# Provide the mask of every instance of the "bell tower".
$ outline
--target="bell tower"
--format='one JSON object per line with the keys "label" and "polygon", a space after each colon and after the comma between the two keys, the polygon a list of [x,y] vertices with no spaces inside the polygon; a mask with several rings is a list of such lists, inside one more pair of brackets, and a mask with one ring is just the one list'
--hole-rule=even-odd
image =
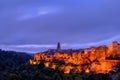
{"label": "bell tower", "polygon": [[58,42],[57,46],[57,50],[60,50],[61,48],[60,42]]}

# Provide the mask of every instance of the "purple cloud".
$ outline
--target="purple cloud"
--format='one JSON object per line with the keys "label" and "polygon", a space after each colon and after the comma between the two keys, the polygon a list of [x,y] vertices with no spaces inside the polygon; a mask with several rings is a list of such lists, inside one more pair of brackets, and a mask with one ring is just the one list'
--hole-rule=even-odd
{"label": "purple cloud", "polygon": [[[120,38],[115,36],[120,34],[120,7],[119,2],[120,4],[120,0],[68,0],[33,0],[35,1],[29,0],[0,0],[0,45],[5,45],[5,47],[9,46],[8,50],[12,49],[10,45],[17,46],[13,48],[15,49],[13,50],[35,52],[41,50],[45,50],[49,48],[49,47],[44,46],[44,48],[42,48],[43,45],[47,45],[51,44],[55,46],[58,41],[64,44],[64,48],[74,48],[85,47],[93,45],[97,45],[106,44],[115,40],[120,41]],[[31,47],[35,48],[36,49],[31,49]],[[29,49],[27,47],[31,46]],[[41,47],[39,46],[42,45]]]}

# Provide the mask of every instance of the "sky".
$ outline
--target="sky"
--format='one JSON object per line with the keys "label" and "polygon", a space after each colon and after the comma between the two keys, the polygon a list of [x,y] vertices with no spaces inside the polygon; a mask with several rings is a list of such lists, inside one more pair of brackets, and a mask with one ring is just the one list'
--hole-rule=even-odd
{"label": "sky", "polygon": [[8,50],[12,50],[26,52],[33,53],[37,52],[44,51],[50,48],[56,48],[57,42],[61,42],[62,48],[65,49],[70,49],[68,48],[77,49],[82,48],[99,45],[105,45],[109,44],[113,41],[120,41],[120,4],[120,0],[0,0],[0,48],[3,49]]}

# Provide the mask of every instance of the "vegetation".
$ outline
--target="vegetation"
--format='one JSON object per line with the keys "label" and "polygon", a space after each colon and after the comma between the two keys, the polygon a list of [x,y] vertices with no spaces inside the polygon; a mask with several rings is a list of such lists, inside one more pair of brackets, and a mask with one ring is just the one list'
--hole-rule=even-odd
{"label": "vegetation", "polygon": [[[108,74],[95,74],[92,72],[88,73],[76,74],[75,73],[71,71],[70,74],[65,74],[62,72],[61,72],[57,69],[55,70],[50,68],[46,68],[44,64],[44,61],[40,61],[40,64],[38,65],[30,65],[29,63],[29,59],[30,59],[33,57],[25,53],[22,53],[10,51],[4,51],[0,50],[0,80],[112,80],[111,76]],[[115,76],[115,80],[120,80],[120,73],[117,73],[116,78]],[[62,64],[58,64],[58,68],[60,65]]]}

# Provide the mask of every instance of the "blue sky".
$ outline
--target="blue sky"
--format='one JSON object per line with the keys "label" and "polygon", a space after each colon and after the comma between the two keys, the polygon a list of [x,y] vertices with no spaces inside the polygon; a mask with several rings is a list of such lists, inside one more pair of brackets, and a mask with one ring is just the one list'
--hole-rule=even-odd
{"label": "blue sky", "polygon": [[63,46],[63,48],[75,48],[73,49],[79,48],[93,46],[99,45],[108,44],[115,40],[119,41],[120,39],[120,31],[119,33],[120,27],[120,0],[0,0],[0,48],[10,50],[22,51],[29,52],[36,52],[46,50],[49,48],[55,48],[57,42],[61,42]]}

